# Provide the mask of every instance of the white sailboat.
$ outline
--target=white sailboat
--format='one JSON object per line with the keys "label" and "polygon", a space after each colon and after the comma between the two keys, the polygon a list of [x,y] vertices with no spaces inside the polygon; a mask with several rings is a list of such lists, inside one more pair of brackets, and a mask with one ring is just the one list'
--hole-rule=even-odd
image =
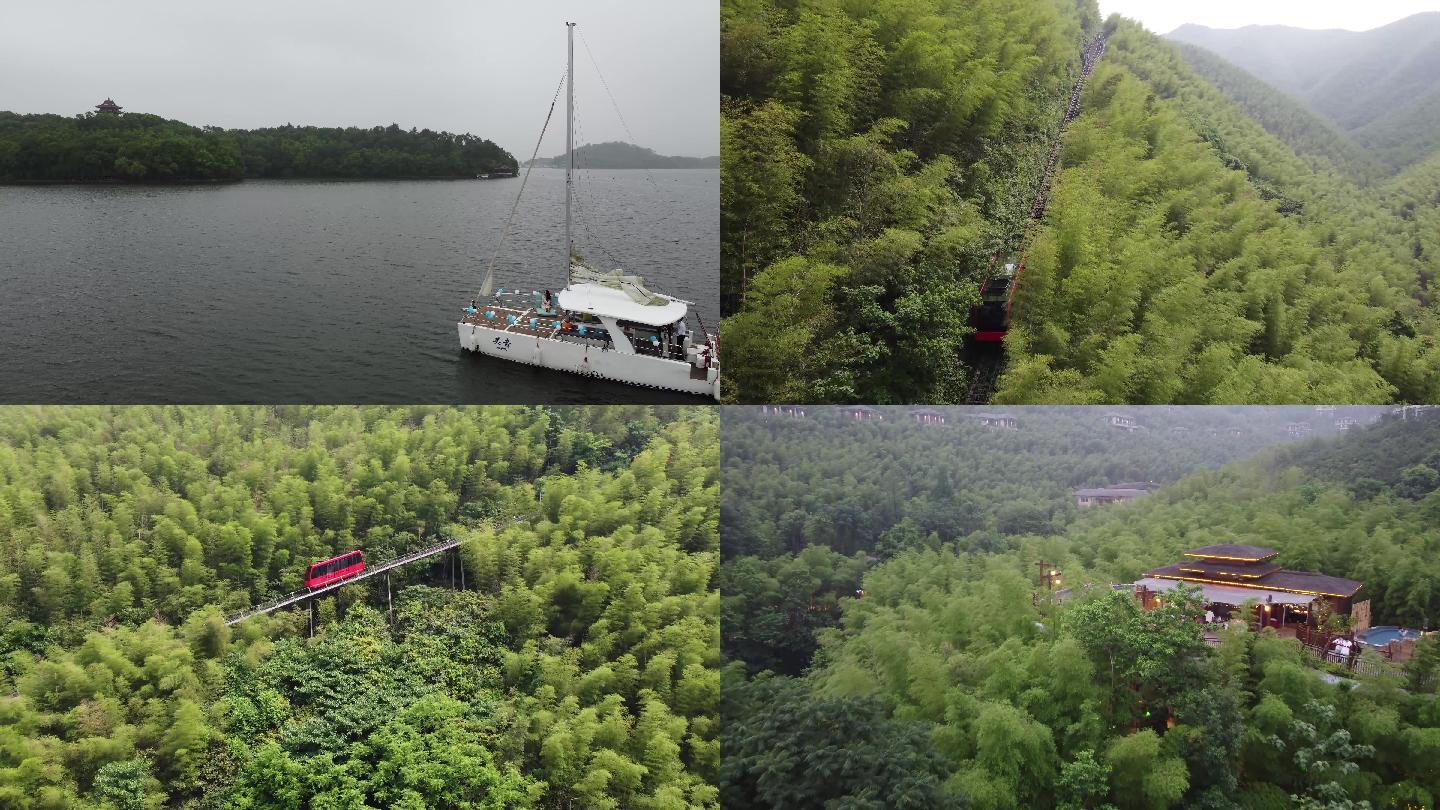
{"label": "white sailboat", "polygon": [[576,256],[571,229],[571,203],[574,181],[573,107],[574,23],[566,23],[568,51],[567,88],[566,247],[566,285],[553,296],[547,291],[494,290],[494,262],[489,267],[478,297],[463,309],[457,328],[461,348],[493,357],[630,384],[691,393],[720,399],[718,338],[708,333],[696,312],[697,332],[686,323],[693,303],[646,289],[643,278],[615,269],[606,273],[588,266]]}

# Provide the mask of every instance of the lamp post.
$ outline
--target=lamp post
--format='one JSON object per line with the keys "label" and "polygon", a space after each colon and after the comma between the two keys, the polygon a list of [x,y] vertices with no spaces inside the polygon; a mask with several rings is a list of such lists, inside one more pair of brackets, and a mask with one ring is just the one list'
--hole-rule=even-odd
{"label": "lamp post", "polygon": [[1054,563],[1048,563],[1042,559],[1036,564],[1039,571],[1039,575],[1037,579],[1037,585],[1042,585],[1048,590],[1053,590],[1061,585],[1061,571],[1054,567]]}

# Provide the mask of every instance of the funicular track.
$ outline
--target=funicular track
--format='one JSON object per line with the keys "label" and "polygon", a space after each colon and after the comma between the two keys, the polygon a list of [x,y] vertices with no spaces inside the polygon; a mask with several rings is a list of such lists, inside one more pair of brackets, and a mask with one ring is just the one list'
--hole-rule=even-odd
{"label": "funicular track", "polygon": [[232,626],[258,615],[263,615],[325,595],[360,581],[389,572],[393,570],[458,548],[462,542],[455,539],[448,539],[439,543],[368,568],[356,576],[313,590],[305,589],[281,596],[227,617],[226,626]]}
{"label": "funicular track", "polygon": [[[1105,52],[1107,34],[1102,30],[1086,46],[1082,53],[1081,69],[1039,182],[1030,214],[1018,232],[1004,239],[992,258],[986,277],[994,273],[998,262],[1011,255],[1020,254],[1010,293],[1012,304],[1023,273],[1024,265],[1034,227],[1045,216],[1068,124],[1081,112],[1081,98],[1089,77]],[[969,340],[961,350],[962,361],[971,371],[971,378],[964,404],[976,405],[988,403],[993,395],[1007,359],[1003,343],[979,343]]]}

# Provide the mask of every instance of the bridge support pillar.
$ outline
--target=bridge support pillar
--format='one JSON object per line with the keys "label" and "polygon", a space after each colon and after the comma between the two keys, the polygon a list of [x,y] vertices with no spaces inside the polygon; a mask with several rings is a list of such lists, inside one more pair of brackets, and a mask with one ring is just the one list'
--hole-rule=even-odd
{"label": "bridge support pillar", "polygon": [[385,576],[386,580],[387,604],[387,609],[389,616],[389,620],[392,630],[394,626],[393,604],[390,577],[388,571]]}

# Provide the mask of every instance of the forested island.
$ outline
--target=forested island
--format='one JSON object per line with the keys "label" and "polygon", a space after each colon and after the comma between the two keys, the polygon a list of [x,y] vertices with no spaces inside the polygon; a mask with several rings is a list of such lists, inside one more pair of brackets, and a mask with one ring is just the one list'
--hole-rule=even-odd
{"label": "forested island", "polygon": [[[993,403],[1430,402],[1440,398],[1440,331],[1431,288],[1440,272],[1439,154],[1435,154],[1432,37],[1386,38],[1343,61],[1348,70],[1325,85],[1334,123],[1217,57],[1166,40],[1119,16],[1101,22],[1095,2],[966,3],[848,4],[800,8],[767,0],[722,3],[722,282],[728,402],[964,402],[979,371],[966,357],[970,313],[999,250],[1025,255]],[[1108,36],[1105,52],[1083,89],[1077,115],[1059,137],[1084,48],[1100,33]],[[1056,139],[1061,146],[1043,215],[1027,226]]]}
{"label": "forested island", "polygon": [[247,178],[471,178],[481,174],[516,171],[516,158],[493,142],[473,135],[400,128],[397,124],[366,129],[283,126],[251,130],[196,126],[143,113],[89,113],[73,117],[0,111],[0,182],[51,182],[55,183],[232,181]]}
{"label": "forested island", "polygon": [[[704,157],[670,156],[660,155],[648,148],[622,142],[605,142],[597,144],[585,144],[575,149],[575,163],[577,168],[598,169],[714,169],[720,166],[719,156]],[[566,167],[568,152],[550,158],[537,160],[534,165],[544,167]]]}
{"label": "forested island", "polygon": [[[716,809],[719,763],[718,420],[712,408],[582,407],[0,407],[0,693],[0,805],[12,808],[485,808]],[[358,548],[373,566],[444,538],[461,541],[459,561],[450,553],[316,597],[313,638],[304,604],[226,626],[226,614],[302,587],[308,564]]]}
{"label": "forested island", "polygon": [[[1251,544],[1279,549],[1278,565],[1363,581],[1374,624],[1433,628],[1440,613],[1440,566],[1436,566],[1434,516],[1440,508],[1440,413],[1353,409],[1330,413],[1301,408],[1152,409],[1126,414],[1136,429],[1120,429],[1099,409],[1005,408],[1016,429],[988,428],[975,409],[937,409],[948,422],[919,424],[907,408],[879,409],[885,420],[860,422],[840,409],[812,407],[804,417],[727,408],[722,476],[723,757],[720,799],[724,807],[974,808],[1336,810],[1433,806],[1440,795],[1440,634],[1426,635],[1403,665],[1364,651],[1356,672],[1317,659],[1293,637],[1240,620],[1220,628],[1196,623],[1205,610],[1185,588],[1145,610],[1127,584],[1194,547],[1218,543]],[[1150,495],[1120,504],[1077,509],[1072,489],[1124,483],[1150,487]],[[1043,585],[1045,572],[1063,577],[1064,588]],[[1289,435],[1301,423],[1314,431],[1303,439]]]}

